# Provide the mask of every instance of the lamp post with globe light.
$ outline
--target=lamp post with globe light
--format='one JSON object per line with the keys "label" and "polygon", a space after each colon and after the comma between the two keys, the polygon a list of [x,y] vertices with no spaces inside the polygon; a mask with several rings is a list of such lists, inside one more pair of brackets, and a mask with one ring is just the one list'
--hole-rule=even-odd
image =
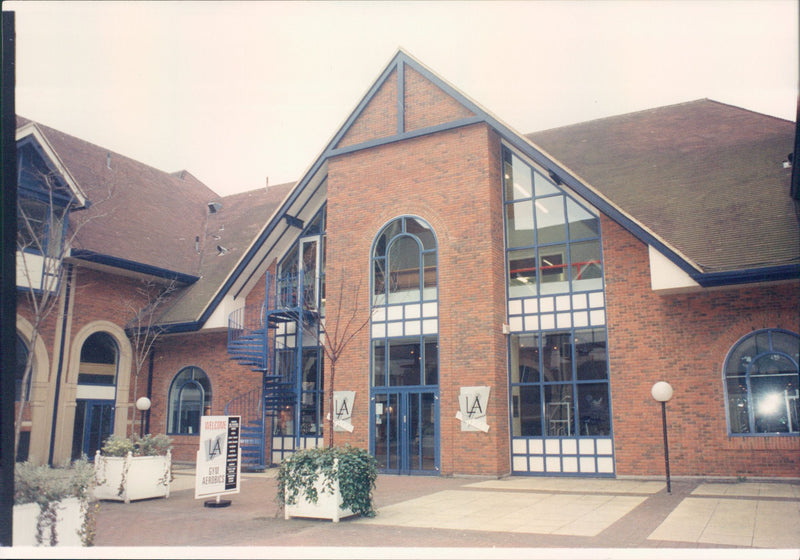
{"label": "lamp post with globe light", "polygon": [[669,383],[661,381],[654,384],[651,390],[651,394],[654,399],[661,403],[662,411],[662,420],[666,476],[667,492],[671,494],[671,488],[668,443],[666,417],[666,402],[672,398],[673,394],[673,388]]}
{"label": "lamp post with globe light", "polygon": [[149,398],[145,397],[141,397],[135,402],[136,409],[140,411],[140,438],[143,438],[144,434],[144,415],[147,410],[151,407],[151,402]]}

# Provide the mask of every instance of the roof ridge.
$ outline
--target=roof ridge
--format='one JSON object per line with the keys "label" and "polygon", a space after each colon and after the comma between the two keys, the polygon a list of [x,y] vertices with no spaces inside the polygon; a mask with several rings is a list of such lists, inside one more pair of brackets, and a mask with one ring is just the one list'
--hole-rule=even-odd
{"label": "roof ridge", "polygon": [[91,147],[100,151],[104,151],[108,154],[136,164],[163,175],[181,180],[185,180],[185,175],[189,175],[196,181],[215,194],[218,194],[211,187],[199,179],[189,171],[185,169],[180,170],[176,172],[169,172],[109,148],[74,135],[40,122],[20,115],[16,115],[18,119],[22,119],[28,122],[17,123],[17,129],[28,124],[35,124],[43,134],[48,135],[54,133],[65,137]]}
{"label": "roof ridge", "polygon": [[592,119],[579,121],[565,125],[548,128],[525,133],[525,137],[529,137],[577,126],[583,126],[604,121],[626,117],[632,117],[648,113],[652,113],[669,109],[674,109],[683,106],[696,105],[702,103],[708,103],[757,115],[773,119],[784,122],[792,122],[792,121],[750,109],[712,99],[706,97],[643,109],[624,113],[620,113]]}

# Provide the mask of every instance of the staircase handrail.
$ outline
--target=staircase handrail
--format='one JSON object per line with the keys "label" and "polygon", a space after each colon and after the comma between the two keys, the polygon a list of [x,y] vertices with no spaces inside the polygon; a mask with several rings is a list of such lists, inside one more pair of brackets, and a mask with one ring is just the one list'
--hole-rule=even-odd
{"label": "staircase handrail", "polygon": [[240,416],[242,424],[261,419],[262,401],[262,390],[258,388],[242,394],[232,399],[225,405],[224,412],[225,415]]}

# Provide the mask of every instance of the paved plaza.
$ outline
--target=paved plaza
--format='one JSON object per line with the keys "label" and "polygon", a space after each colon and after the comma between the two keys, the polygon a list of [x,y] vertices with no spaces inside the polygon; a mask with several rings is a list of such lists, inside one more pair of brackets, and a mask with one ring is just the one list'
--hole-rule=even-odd
{"label": "paved plaza", "polygon": [[374,518],[350,518],[338,522],[297,518],[285,520],[275,500],[275,471],[241,474],[241,493],[228,496],[232,503],[228,508],[210,508],[194,498],[194,478],[192,468],[177,468],[170,497],[130,503],[101,502],[98,511],[95,548],[76,551],[76,557],[109,557],[386,558],[644,558],[800,559],[800,484],[787,482],[710,482],[698,480],[672,480],[672,492],[667,494],[664,480],[511,477],[497,480],[484,478],[379,476],[374,496],[377,514]]}

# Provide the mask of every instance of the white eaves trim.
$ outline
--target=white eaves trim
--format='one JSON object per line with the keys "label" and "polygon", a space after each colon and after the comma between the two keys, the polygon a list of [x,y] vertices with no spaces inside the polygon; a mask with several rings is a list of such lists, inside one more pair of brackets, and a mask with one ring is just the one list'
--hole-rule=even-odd
{"label": "white eaves trim", "polygon": [[653,291],[663,293],[674,293],[698,290],[702,287],[684,271],[677,266],[669,259],[652,246],[648,246],[650,267],[651,287]]}
{"label": "white eaves trim", "polygon": [[16,140],[17,142],[29,136],[33,136],[58,173],[63,177],[79,203],[80,208],[87,206],[87,198],[85,194],[78,183],[71,174],[47,139],[38,127],[35,122],[30,122],[17,129],[16,134]]}
{"label": "white eaves trim", "polygon": [[232,295],[225,295],[216,307],[209,318],[205,322],[201,328],[203,330],[216,329],[223,328],[227,330],[229,317],[232,313],[240,308],[244,307],[245,302],[245,298],[234,299]]}

